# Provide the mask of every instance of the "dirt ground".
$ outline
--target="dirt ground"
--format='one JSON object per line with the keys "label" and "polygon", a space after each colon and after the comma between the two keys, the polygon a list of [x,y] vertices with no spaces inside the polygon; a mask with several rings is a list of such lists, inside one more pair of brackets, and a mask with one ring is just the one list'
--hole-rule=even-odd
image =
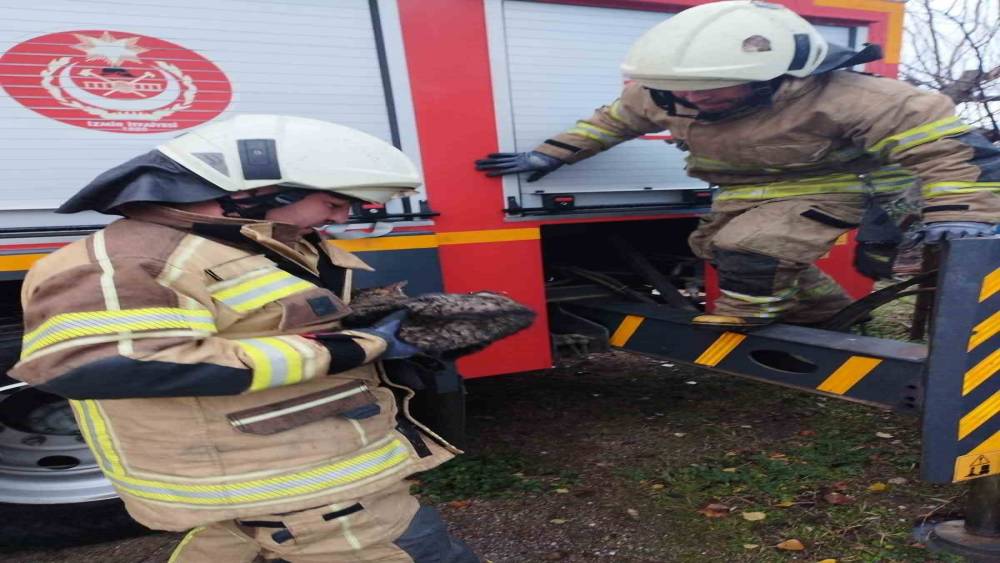
{"label": "dirt ground", "polygon": [[[918,481],[919,432],[916,419],[618,351],[565,362],[555,370],[469,382],[470,445],[468,455],[420,478],[416,486],[424,501],[438,505],[456,536],[465,539],[484,559],[497,563],[560,561],[564,562],[877,561],[956,561],[936,558],[910,537],[914,523],[953,515],[961,502],[962,487],[925,485]],[[179,534],[153,534],[131,540],[69,549],[0,554],[0,562],[39,563],[73,562],[146,563],[166,562]]]}

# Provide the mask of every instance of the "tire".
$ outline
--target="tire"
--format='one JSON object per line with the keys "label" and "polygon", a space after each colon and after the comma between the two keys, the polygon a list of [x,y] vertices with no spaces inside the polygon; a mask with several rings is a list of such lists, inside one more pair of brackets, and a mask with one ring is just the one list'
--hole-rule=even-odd
{"label": "tire", "polygon": [[[92,454],[79,433],[67,400],[29,388],[20,388],[0,394],[0,547],[4,551],[42,546],[47,547],[81,545],[135,536],[149,531],[130,518],[110,483],[103,476]],[[13,381],[0,377],[0,386]]]}
{"label": "tire", "polygon": [[98,543],[134,537],[151,531],[131,519],[119,498],[111,500],[63,505],[28,505],[0,504],[0,551],[13,551],[36,547],[56,548]]}

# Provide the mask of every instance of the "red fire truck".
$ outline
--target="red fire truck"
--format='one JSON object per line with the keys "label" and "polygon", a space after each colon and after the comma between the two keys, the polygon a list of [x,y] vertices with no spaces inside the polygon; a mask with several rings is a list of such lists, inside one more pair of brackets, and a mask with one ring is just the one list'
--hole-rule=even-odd
{"label": "red fire truck", "polygon": [[[660,21],[700,0],[275,0],[171,1],[54,0],[5,7],[0,47],[0,369],[15,363],[20,348],[19,285],[25,271],[40,257],[113,219],[95,214],[60,216],[50,211],[98,173],[198,124],[239,113],[284,113],[324,119],[355,127],[393,142],[420,164],[426,183],[419,195],[386,206],[357,208],[352,223],[331,233],[342,247],[358,253],[378,271],[359,280],[362,286],[409,279],[408,292],[493,290],[504,292],[539,312],[533,327],[458,362],[457,371],[469,378],[548,368],[553,364],[553,337],[576,332],[573,318],[548,312],[547,299],[573,299],[572,279],[585,278],[607,287],[610,279],[631,283],[621,244],[646,258],[696,301],[711,301],[712,274],[692,259],[684,241],[711,200],[710,188],[684,176],[682,153],[667,143],[669,131],[639,139],[530,184],[519,178],[490,179],[475,171],[471,162],[493,151],[525,151],[616,97],[622,86],[618,66],[633,39]],[[32,390],[8,389],[0,384],[0,527],[0,536],[22,534],[30,511],[74,502],[98,508],[114,495],[81,442],[64,402]],[[855,48],[866,42],[883,45],[887,57],[864,70],[894,77],[899,59],[904,5],[891,0],[783,0],[834,42]],[[871,284],[850,269],[849,240],[845,239],[820,264],[857,297],[867,293]]]}

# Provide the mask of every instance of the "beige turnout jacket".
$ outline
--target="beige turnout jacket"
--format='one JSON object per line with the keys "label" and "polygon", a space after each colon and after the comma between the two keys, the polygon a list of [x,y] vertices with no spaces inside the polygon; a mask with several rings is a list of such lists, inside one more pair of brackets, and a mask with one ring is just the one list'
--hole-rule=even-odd
{"label": "beige turnout jacket", "polygon": [[[397,403],[376,359],[385,348],[385,341],[364,332],[340,331],[338,320],[347,314],[352,269],[371,269],[357,258],[330,245],[307,243],[288,225],[198,216],[155,205],[130,210],[129,216],[42,259],[29,273],[22,289],[26,328],[22,357],[10,374],[42,389],[70,398],[81,432],[135,519],[154,529],[183,530],[215,521],[289,512],[357,498],[391,487],[409,474],[439,465],[457,450],[417,429],[407,416],[397,419]],[[320,342],[307,334],[330,333]]]}
{"label": "beige turnout jacket", "polygon": [[924,221],[1000,221],[1000,150],[990,146],[955,115],[952,102],[941,94],[920,90],[902,82],[843,70],[812,77],[785,80],[775,95],[773,105],[743,116],[716,121],[695,120],[693,111],[680,106],[675,117],[654,103],[646,89],[636,83],[627,84],[619,99],[534,149],[572,164],[637,136],[669,129],[676,143],[689,152],[686,168],[688,174],[721,188],[715,200],[758,200],[808,195],[898,191],[918,181],[922,184]]}

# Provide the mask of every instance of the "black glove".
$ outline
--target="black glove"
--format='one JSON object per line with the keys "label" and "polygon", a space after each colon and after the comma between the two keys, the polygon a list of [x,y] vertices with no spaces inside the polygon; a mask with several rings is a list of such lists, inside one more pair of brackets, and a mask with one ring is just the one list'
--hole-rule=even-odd
{"label": "black glove", "polygon": [[476,160],[475,165],[477,170],[486,171],[486,175],[490,177],[526,172],[533,172],[527,179],[527,182],[534,182],[565,164],[563,160],[535,151],[516,153],[491,153],[484,159]]}
{"label": "black glove", "polygon": [[379,337],[386,342],[387,348],[379,358],[389,360],[410,358],[423,353],[420,349],[399,339],[398,334],[402,321],[407,317],[407,310],[400,310],[383,318],[370,327],[363,329],[353,329],[359,332],[364,332]]}

